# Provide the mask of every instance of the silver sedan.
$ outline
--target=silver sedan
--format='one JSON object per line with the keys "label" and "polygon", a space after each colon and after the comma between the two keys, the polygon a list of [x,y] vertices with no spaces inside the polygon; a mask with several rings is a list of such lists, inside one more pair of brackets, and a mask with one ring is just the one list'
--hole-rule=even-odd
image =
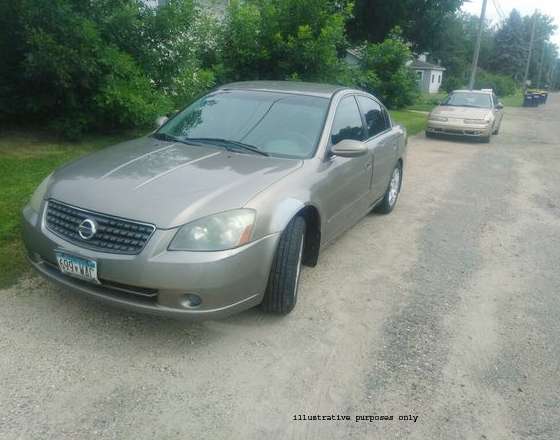
{"label": "silver sedan", "polygon": [[259,305],[267,312],[287,315],[296,305],[301,264],[316,266],[320,250],[370,211],[392,212],[401,187],[406,145],[406,130],[393,122],[384,106],[374,97],[364,92],[337,86],[294,82],[250,82],[225,85],[213,90],[173,116],[151,135],[101,150],[56,170],[41,183],[23,212],[22,234],[31,264],[42,274],[72,291],[139,312],[191,319],[216,319]]}

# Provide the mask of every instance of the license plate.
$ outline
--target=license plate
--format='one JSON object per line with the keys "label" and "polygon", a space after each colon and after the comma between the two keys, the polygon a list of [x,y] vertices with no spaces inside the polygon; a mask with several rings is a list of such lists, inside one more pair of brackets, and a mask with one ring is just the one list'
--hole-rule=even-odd
{"label": "license plate", "polygon": [[92,283],[101,284],[100,283],[97,277],[97,265],[96,261],[57,251],[55,253],[59,268],[60,268],[61,272],[70,276],[84,280]]}

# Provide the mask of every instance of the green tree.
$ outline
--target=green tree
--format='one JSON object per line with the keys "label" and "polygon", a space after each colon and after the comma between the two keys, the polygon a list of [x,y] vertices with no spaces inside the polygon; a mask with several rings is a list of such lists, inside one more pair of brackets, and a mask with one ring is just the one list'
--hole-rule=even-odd
{"label": "green tree", "polygon": [[557,58],[555,62],[551,67],[549,71],[550,85],[550,90],[556,90],[560,89],[560,59],[557,55]]}
{"label": "green tree", "polygon": [[[459,82],[467,83],[468,79],[468,73],[471,67],[476,38],[477,29],[479,24],[479,18],[471,14],[457,13],[446,18],[442,33],[438,37],[431,46],[422,49],[430,53],[433,58],[441,60],[442,65],[446,70],[444,76],[446,80],[452,78]],[[485,37],[484,42],[481,46],[484,48],[488,46],[488,32],[484,32]],[[481,55],[481,60],[485,57]]]}
{"label": "green tree", "polygon": [[339,82],[340,78],[346,74],[346,67],[340,57],[347,45],[345,34],[345,23],[350,14],[351,5],[336,9],[328,0],[311,0],[303,2],[299,0],[279,0],[245,1],[233,0],[229,7],[222,37],[223,44],[220,56],[219,74],[222,81],[245,79],[295,79],[334,82]]}
{"label": "green tree", "polygon": [[553,24],[553,18],[549,16],[537,12],[530,17],[524,17],[526,28],[531,27],[530,35],[527,39],[527,46],[531,45],[531,58],[529,66],[529,78],[533,87],[541,88],[545,85],[549,85],[549,73],[558,56],[557,47],[549,42],[550,38],[558,27]]}
{"label": "green tree", "polygon": [[549,88],[555,91],[554,84],[558,84],[554,80],[554,75],[557,68],[557,64],[559,57],[558,47],[554,44],[547,41],[542,41],[540,49],[540,61],[538,73],[536,81],[536,86],[539,88]]}
{"label": "green tree", "polygon": [[520,85],[527,71],[529,81],[536,86],[541,86],[550,82],[550,74],[558,56],[557,47],[548,41],[558,26],[554,25],[552,18],[537,12],[531,16],[521,17],[518,11],[514,9],[507,20],[497,31],[495,35],[493,50],[491,56],[483,66],[487,70],[495,74],[506,75],[514,79]]}
{"label": "green tree", "polygon": [[379,43],[388,37],[392,29],[398,26],[402,28],[405,39],[423,48],[431,47],[444,28],[446,18],[460,9],[465,0],[395,0],[391,1],[383,0],[356,0],[354,18],[348,22],[348,35],[354,41],[361,41],[366,40],[373,43]]}
{"label": "green tree", "polygon": [[492,53],[488,61],[485,66],[488,70],[497,74],[508,75],[519,80],[523,77],[525,67],[527,58],[528,43],[527,38],[527,31],[522,18],[518,11],[514,9],[510,14],[507,21],[498,29],[495,35]]}

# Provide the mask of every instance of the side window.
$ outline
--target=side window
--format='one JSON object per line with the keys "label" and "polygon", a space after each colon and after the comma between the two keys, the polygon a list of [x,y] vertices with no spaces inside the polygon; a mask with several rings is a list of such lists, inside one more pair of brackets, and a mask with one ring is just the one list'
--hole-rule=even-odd
{"label": "side window", "polygon": [[331,131],[331,141],[333,145],[345,139],[351,139],[360,141],[365,140],[364,129],[360,113],[356,102],[353,96],[347,96],[339,102],[335,115]]}
{"label": "side window", "polygon": [[364,96],[359,96],[358,99],[361,109],[365,117],[367,129],[367,137],[370,138],[390,128],[389,124],[389,120],[385,110],[378,102]]}

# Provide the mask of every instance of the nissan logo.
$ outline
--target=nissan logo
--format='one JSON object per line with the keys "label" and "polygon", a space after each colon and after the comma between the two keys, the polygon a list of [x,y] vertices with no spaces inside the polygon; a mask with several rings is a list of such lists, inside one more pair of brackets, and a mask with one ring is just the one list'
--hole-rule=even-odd
{"label": "nissan logo", "polygon": [[86,219],[82,221],[78,227],[78,232],[81,238],[85,240],[89,240],[90,239],[96,234],[97,230],[97,226],[95,222],[90,219]]}

